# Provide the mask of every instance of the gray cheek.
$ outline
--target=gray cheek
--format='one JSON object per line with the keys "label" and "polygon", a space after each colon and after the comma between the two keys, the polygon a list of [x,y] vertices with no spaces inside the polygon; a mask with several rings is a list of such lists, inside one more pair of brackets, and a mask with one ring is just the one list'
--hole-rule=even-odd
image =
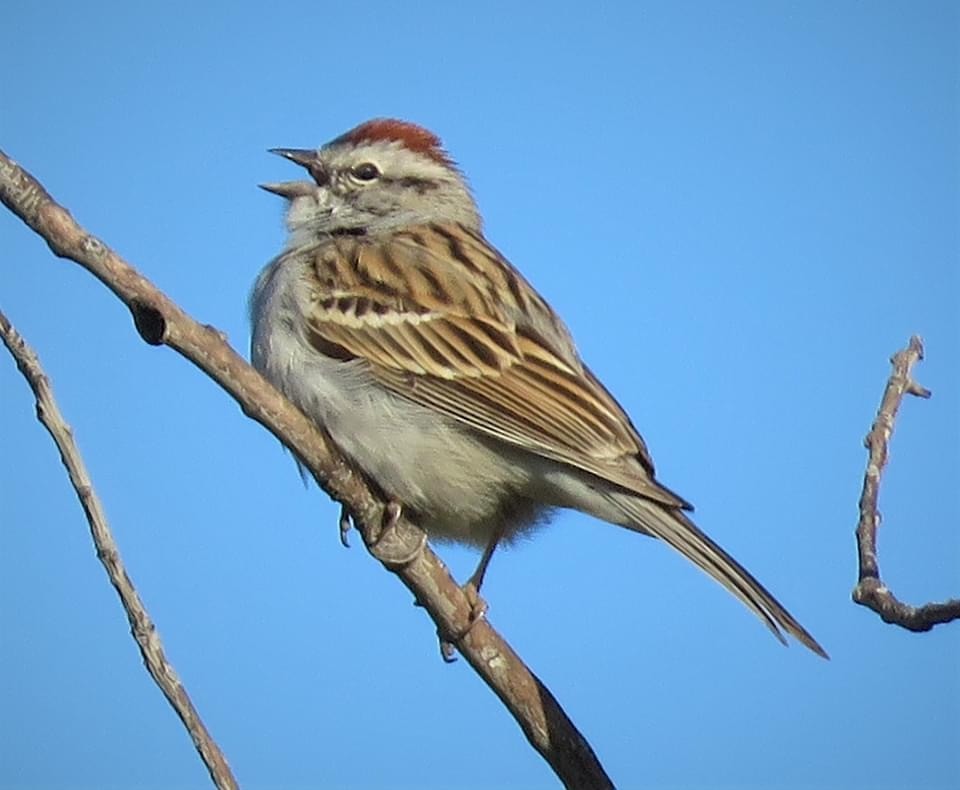
{"label": "gray cheek", "polygon": [[291,201],[286,218],[287,225],[290,230],[294,230],[310,223],[316,216],[320,209],[317,197],[313,196],[302,196]]}

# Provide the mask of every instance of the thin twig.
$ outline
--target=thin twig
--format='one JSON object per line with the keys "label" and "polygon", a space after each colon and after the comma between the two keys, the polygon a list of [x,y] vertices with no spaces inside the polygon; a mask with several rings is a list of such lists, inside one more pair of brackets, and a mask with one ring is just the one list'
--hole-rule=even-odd
{"label": "thin twig", "polygon": [[215,785],[226,790],[235,790],[238,786],[224,755],[203,723],[173,667],[165,656],[160,637],[133,584],[126,571],[99,499],[73,436],[73,431],[62,416],[54,397],[52,388],[36,354],[12,325],[0,310],[0,337],[35,395],[37,416],[52,438],[59,451],[62,462],[86,516],[98,557],[120,599],[147,670],[185,726]]}
{"label": "thin twig", "polygon": [[100,240],[85,232],[36,180],[0,150],[0,200],[46,241],[56,255],[74,260],[98,278],[129,307],[140,335],[147,343],[168,345],[204,371],[237,401],[246,415],[262,424],[293,452],[329,495],[348,507],[369,551],[407,586],[437,625],[438,632],[458,650],[510,711],[530,742],[567,787],[588,789],[613,787],[591,747],[548,690],[485,619],[475,619],[470,601],[426,543],[422,531],[401,514],[393,527],[383,532],[384,502],[317,427],[231,349],[217,330],[197,323]]}
{"label": "thin twig", "polygon": [[886,386],[877,416],[864,442],[868,450],[868,459],[859,506],[860,516],[856,532],[859,558],[859,579],[852,595],[854,601],[877,612],[884,621],[917,632],[929,631],[936,625],[960,619],[960,599],[951,599],[942,603],[929,603],[917,608],[901,602],[881,580],[877,549],[877,532],[880,521],[878,502],[880,482],[888,457],[888,448],[898,411],[905,393],[927,399],[932,394],[912,379],[912,368],[924,355],[921,338],[914,336],[910,339],[908,347],[896,353],[891,360],[893,369]]}

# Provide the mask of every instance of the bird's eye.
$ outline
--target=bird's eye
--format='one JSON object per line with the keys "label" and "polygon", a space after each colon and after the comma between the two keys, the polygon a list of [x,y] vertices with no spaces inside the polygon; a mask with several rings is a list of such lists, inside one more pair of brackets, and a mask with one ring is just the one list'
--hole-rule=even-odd
{"label": "bird's eye", "polygon": [[364,162],[353,167],[351,171],[354,177],[361,181],[372,181],[379,177],[380,171],[375,164],[368,162]]}

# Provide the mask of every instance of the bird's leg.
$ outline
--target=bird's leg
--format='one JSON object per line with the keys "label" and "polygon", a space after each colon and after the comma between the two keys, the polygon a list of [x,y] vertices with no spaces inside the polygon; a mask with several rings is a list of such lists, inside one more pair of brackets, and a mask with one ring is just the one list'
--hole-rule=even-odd
{"label": "bird's leg", "polygon": [[[461,588],[468,600],[471,610],[467,627],[457,636],[455,641],[459,641],[470,631],[474,624],[486,614],[488,606],[479,594],[487,568],[503,535],[503,529],[498,529],[494,533],[484,550],[476,569],[469,579]],[[455,661],[455,646],[453,641],[438,632],[440,652],[444,661],[448,663]]]}
{"label": "bird's leg", "polygon": [[345,505],[341,505],[341,511],[338,523],[339,527],[340,543],[346,548],[350,547],[348,536],[348,534],[352,528],[352,524],[350,512]]}
{"label": "bird's leg", "polygon": [[474,572],[462,588],[471,604],[472,609],[471,620],[476,620],[483,616],[487,609],[487,605],[479,595],[480,591],[487,569],[499,543],[503,536],[504,531],[501,527],[495,531],[486,546]]}

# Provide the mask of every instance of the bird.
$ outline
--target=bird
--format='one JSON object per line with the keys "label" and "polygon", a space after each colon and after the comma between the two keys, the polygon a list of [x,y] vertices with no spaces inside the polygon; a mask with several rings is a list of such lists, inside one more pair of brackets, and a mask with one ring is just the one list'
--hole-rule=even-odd
{"label": "bird", "polygon": [[250,297],[252,365],[327,433],[339,450],[432,539],[482,548],[480,563],[465,587],[477,595],[496,546],[540,529],[557,509],[572,509],[665,542],[725,587],[786,644],[786,633],[825,659],[825,650],[763,585],[690,519],[691,504],[658,481],[647,446],[622,406],[585,364],[565,323],[520,272],[486,239],[479,210],[465,177],[436,134],[417,124],[392,118],[369,119],[316,149],[275,148],[270,151],[305,169],[305,179],[259,185],[285,200],[286,247],[259,274]]}

